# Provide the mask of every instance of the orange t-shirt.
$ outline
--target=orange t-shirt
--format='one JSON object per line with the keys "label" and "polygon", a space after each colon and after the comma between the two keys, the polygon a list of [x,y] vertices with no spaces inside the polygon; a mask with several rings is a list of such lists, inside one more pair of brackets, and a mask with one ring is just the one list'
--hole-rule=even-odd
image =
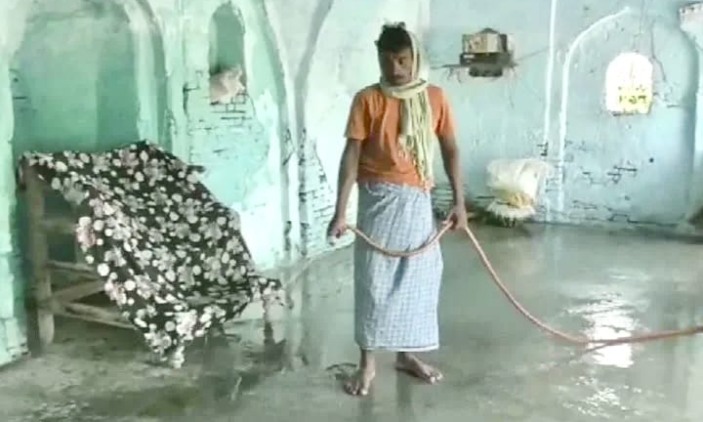
{"label": "orange t-shirt", "polygon": [[[403,156],[399,142],[401,100],[384,96],[377,83],[361,90],[354,97],[345,133],[346,138],[363,143],[358,170],[358,182],[382,182],[419,187],[424,186],[420,176],[411,160]],[[433,115],[434,130],[439,139],[454,139],[455,133],[453,116],[447,99],[442,89],[436,86],[428,85],[428,93]]]}

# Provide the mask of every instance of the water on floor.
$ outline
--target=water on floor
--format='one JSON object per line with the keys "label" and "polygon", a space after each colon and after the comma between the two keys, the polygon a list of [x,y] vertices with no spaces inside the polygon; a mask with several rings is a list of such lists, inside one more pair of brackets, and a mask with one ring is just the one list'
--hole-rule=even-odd
{"label": "water on floor", "polygon": [[[59,337],[52,351],[0,371],[0,421],[200,421],[377,421],[514,421],[537,422],[590,421],[703,421],[703,336],[603,348],[588,352],[584,348],[556,341],[533,327],[512,308],[490,280],[465,238],[455,234],[444,239],[445,275],[441,304],[442,350],[427,357],[445,372],[445,380],[439,386],[426,386],[393,371],[392,356],[383,356],[372,395],[364,399],[349,398],[340,391],[339,380],[352,369],[357,356],[352,337],[352,296],[350,250],[341,251],[316,262],[291,286],[292,310],[274,309],[268,323],[259,318],[228,326],[225,332],[191,348],[184,368],[177,371],[150,366],[137,334],[74,322],[61,322],[57,329]],[[523,229],[478,228],[476,232],[497,270],[524,305],[542,319],[565,331],[603,338],[703,324],[703,289],[698,276],[703,268],[703,244],[633,234],[560,227],[531,226]]]}

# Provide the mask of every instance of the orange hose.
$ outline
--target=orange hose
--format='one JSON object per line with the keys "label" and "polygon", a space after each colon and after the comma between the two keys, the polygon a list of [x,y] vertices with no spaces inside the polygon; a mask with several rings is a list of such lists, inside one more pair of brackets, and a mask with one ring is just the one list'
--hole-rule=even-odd
{"label": "orange hose", "polygon": [[[631,343],[638,343],[680,336],[687,336],[703,332],[703,326],[696,326],[686,329],[666,331],[609,339],[592,338],[565,333],[549,326],[530,313],[512,294],[498,275],[474,234],[467,226],[465,230],[482,263],[499,289],[513,306],[528,320],[542,330],[561,340],[571,343],[585,345],[593,344],[608,345]],[[346,226],[375,250],[385,255],[393,257],[411,257],[423,253],[439,241],[442,236],[447,233],[452,224],[448,219],[439,231],[423,245],[416,249],[409,251],[399,251],[389,250],[384,248],[356,227]]]}

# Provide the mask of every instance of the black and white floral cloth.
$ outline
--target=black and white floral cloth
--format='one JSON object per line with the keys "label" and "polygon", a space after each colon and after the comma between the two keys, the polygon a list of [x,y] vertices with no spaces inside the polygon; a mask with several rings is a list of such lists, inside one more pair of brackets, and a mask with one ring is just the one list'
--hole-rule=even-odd
{"label": "black and white floral cloth", "polygon": [[77,206],[79,217],[76,229],[76,237],[88,263],[92,265],[105,284],[105,292],[117,305],[126,319],[142,332],[148,345],[161,359],[169,361],[172,366],[180,367],[184,360],[184,347],[195,338],[204,336],[208,329],[240,315],[247,305],[258,298],[278,296],[281,291],[281,281],[261,276],[255,269],[250,253],[241,234],[237,215],[218,201],[198,179],[198,172],[168,152],[146,142],[138,142],[127,147],[96,154],[66,151],[58,153],[28,153],[22,157],[43,180]]}

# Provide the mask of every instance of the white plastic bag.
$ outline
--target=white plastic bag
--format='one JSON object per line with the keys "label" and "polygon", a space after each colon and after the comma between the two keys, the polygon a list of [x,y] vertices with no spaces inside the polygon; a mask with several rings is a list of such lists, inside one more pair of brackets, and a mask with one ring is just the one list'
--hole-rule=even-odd
{"label": "white plastic bag", "polygon": [[493,213],[505,218],[516,219],[524,219],[536,214],[535,206],[539,189],[551,170],[551,166],[545,162],[535,159],[500,159],[490,162],[487,167],[488,186],[496,197],[495,201],[489,206],[488,210]]}

